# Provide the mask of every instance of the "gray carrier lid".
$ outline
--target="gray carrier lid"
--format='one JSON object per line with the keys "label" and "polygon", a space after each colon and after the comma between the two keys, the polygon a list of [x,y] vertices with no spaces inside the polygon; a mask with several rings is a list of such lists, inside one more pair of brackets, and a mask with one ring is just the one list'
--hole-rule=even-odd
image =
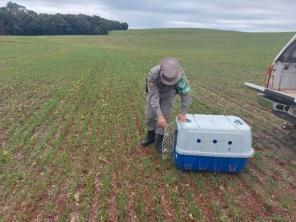
{"label": "gray carrier lid", "polygon": [[228,157],[247,158],[252,156],[254,152],[251,146],[252,140],[250,127],[240,118],[235,116],[212,115],[186,114],[187,122],[182,123],[177,120],[177,128],[178,130],[176,148],[176,152],[180,154],[189,155],[211,156],[222,157]]}

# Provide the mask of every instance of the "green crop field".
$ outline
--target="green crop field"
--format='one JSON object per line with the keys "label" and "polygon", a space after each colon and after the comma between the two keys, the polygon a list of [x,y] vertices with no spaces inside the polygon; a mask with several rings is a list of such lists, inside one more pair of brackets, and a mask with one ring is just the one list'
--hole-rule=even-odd
{"label": "green crop field", "polygon": [[[194,29],[159,29],[153,30],[132,30],[125,32],[113,32],[108,36],[66,36],[22,37],[0,36],[0,221],[296,221],[296,143],[292,133],[281,128],[281,121],[257,105],[255,93],[243,86],[244,80],[263,84],[265,70],[285,43],[292,37],[293,33],[247,33]],[[139,149],[139,142],[144,134],[145,78],[150,68],[158,63],[162,56],[175,56],[182,62],[193,90],[193,101],[189,113],[240,115],[253,129],[253,146],[256,152],[244,171],[238,175],[228,174],[181,172],[177,170],[169,160],[163,160],[160,154],[153,147],[146,151]],[[178,97],[174,112],[176,115],[180,101]]]}

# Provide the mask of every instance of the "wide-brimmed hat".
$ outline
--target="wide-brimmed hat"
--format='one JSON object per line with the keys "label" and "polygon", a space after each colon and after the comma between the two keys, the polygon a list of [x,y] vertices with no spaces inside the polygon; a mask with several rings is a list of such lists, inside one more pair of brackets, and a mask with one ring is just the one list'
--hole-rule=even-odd
{"label": "wide-brimmed hat", "polygon": [[184,72],[184,71],[180,63],[176,58],[170,57],[165,57],[160,60],[160,79],[163,84],[168,85],[173,85],[175,84],[181,79]]}

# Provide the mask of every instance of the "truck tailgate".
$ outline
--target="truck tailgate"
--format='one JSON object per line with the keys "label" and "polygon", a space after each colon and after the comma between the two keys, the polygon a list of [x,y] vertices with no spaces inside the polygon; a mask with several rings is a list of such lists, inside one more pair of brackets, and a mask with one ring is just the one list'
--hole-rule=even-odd
{"label": "truck tailgate", "polygon": [[257,85],[252,83],[246,82],[245,85],[246,86],[252,89],[262,93],[268,98],[275,101],[282,103],[286,105],[295,106],[296,104],[296,90],[284,90],[278,91],[280,90],[274,90],[266,88],[262,86]]}

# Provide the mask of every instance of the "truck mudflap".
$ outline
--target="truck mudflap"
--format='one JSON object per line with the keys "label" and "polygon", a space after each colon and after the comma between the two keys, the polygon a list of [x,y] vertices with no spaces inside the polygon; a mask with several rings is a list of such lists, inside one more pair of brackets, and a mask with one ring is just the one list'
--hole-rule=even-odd
{"label": "truck mudflap", "polygon": [[276,111],[273,110],[272,113],[276,116],[286,121],[287,122],[289,122],[291,124],[296,125],[296,117],[291,115],[288,113]]}

